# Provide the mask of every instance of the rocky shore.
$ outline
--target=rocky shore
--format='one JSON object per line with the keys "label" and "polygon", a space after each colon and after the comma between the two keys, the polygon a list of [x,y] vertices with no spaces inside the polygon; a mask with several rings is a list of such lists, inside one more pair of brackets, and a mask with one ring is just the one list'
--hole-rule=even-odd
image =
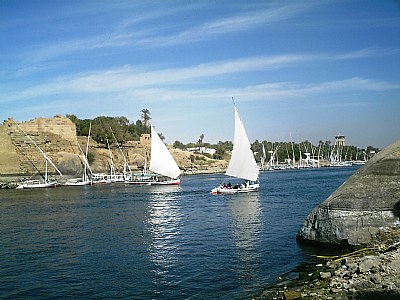
{"label": "rocky shore", "polygon": [[283,299],[287,300],[298,299],[382,299],[390,300],[393,299],[400,299],[400,226],[382,229],[374,233],[373,239],[367,244],[356,248],[348,249],[346,254],[327,257],[326,256],[318,257],[318,262],[310,266],[299,272],[298,278],[290,281],[283,281],[266,289],[258,299]]}

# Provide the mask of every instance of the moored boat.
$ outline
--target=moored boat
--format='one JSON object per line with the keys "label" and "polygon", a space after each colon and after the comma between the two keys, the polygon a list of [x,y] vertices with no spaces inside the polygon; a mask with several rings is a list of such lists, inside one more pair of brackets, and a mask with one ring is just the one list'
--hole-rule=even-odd
{"label": "moored boat", "polygon": [[48,188],[55,187],[59,184],[55,181],[43,180],[27,180],[22,182],[14,189],[25,189],[44,188]]}
{"label": "moored boat", "polygon": [[132,177],[125,181],[125,183],[132,184],[155,185],[176,185],[180,184],[180,179],[181,171],[175,161],[168,149],[164,143],[160,138],[158,134],[152,125],[150,125],[151,129],[151,144],[150,163],[149,170],[153,173],[148,173],[145,167],[144,173],[137,174],[133,174]]}

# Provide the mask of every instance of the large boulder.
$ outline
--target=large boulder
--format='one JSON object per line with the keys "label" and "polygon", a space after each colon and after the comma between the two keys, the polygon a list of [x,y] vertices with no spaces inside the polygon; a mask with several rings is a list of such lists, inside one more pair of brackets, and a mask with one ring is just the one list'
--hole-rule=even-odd
{"label": "large boulder", "polygon": [[379,228],[384,227],[399,225],[400,209],[400,141],[397,141],[377,154],[364,166],[356,172],[320,205],[311,212],[298,232],[297,237],[299,241],[310,241],[320,243],[331,243],[336,244],[347,243],[351,245],[359,245],[369,242],[372,236],[378,232]]}

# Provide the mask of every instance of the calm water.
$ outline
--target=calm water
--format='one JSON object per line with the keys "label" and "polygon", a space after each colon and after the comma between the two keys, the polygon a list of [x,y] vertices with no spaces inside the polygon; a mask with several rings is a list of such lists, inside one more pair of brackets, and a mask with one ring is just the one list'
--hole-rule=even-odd
{"label": "calm water", "polygon": [[80,187],[65,187],[43,190],[0,190],[0,299],[34,298],[90,299],[97,298],[142,299],[247,299],[259,293],[266,285],[276,282],[277,276],[290,271],[301,263],[309,259],[309,254],[296,243],[295,236],[304,219],[315,206],[320,203],[354,172],[355,168],[339,168],[296,171],[279,171],[260,174],[262,188],[259,193],[217,196],[210,195],[209,191],[223,179],[224,175],[185,176],[180,187],[140,187],[121,184]]}

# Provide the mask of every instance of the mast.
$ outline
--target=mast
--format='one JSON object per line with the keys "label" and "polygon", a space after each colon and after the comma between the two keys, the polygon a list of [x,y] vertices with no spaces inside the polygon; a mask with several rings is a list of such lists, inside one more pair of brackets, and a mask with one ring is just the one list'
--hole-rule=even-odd
{"label": "mast", "polygon": [[266,159],[266,154],[264,145],[262,142],[262,154],[263,152],[261,164],[262,170],[264,170],[264,166]]}
{"label": "mast", "polygon": [[87,167],[89,170],[90,174],[92,174],[92,170],[91,170],[90,166],[86,157],[87,155],[85,156],[81,147],[79,143],[78,142],[78,146],[82,154],[83,159],[84,163],[84,169],[83,180],[87,180]]}
{"label": "mast", "polygon": [[114,176],[115,173],[114,170],[113,156],[111,151],[108,139],[107,137],[107,142],[109,153],[110,158],[111,162],[110,169],[110,173],[111,177]]}
{"label": "mast", "polygon": [[293,162],[293,166],[294,168],[296,163],[295,158],[294,146],[293,143],[291,133],[290,134],[290,141],[292,149]]}
{"label": "mast", "polygon": [[86,161],[85,168],[85,180],[86,178],[86,164],[90,171],[90,172],[92,176],[92,171],[88,162],[88,153],[89,145],[91,130],[91,121],[89,125],[89,130],[87,140],[87,142],[85,156],[85,163]]}
{"label": "mast", "polygon": [[130,175],[132,175],[132,172],[130,167],[119,143],[118,142],[113,132],[111,127],[110,126],[110,130],[114,139],[115,140],[120,151],[123,157],[124,160],[123,173],[125,177],[126,171],[126,166],[128,167]]}

